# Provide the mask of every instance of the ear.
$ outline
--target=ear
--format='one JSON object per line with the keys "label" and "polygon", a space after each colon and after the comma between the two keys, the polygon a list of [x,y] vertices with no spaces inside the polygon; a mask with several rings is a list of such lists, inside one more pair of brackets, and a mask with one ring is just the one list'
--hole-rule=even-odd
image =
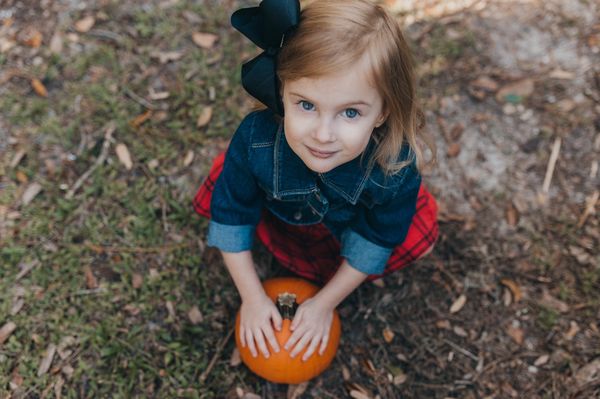
{"label": "ear", "polygon": [[376,122],[375,127],[377,128],[384,124],[387,119],[389,115],[389,113],[387,110],[383,110]]}

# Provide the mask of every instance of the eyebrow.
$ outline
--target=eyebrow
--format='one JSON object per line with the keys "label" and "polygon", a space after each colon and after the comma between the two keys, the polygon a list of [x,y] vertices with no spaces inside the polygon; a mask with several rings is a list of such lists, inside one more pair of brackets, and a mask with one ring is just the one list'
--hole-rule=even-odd
{"label": "eyebrow", "polygon": [[[340,105],[340,109],[342,107],[346,107],[356,105],[363,105],[370,108],[371,104],[367,102],[359,100],[357,101],[353,101],[343,104]],[[292,96],[294,96],[306,99],[310,102],[314,102],[314,101],[307,97],[299,93],[293,92],[288,93]]]}

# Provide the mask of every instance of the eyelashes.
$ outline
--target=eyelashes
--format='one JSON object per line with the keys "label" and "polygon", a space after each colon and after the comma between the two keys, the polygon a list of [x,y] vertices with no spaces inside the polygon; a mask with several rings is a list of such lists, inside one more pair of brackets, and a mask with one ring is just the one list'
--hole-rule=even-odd
{"label": "eyelashes", "polygon": [[[342,114],[345,118],[350,119],[355,119],[361,115],[360,111],[354,108],[347,108],[342,111]],[[315,107],[312,103],[305,100],[299,100],[296,104],[304,111],[310,112],[315,110]]]}

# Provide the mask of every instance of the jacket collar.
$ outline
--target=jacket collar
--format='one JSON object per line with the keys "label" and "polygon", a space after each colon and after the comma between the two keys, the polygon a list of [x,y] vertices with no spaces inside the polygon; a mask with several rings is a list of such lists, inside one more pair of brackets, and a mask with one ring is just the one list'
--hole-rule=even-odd
{"label": "jacket collar", "polygon": [[325,173],[318,173],[311,171],[293,151],[286,140],[282,125],[280,125],[276,137],[274,149],[274,197],[279,198],[287,195],[306,194],[318,190],[317,185],[318,179],[334,190],[352,204],[356,204],[370,174],[372,169],[368,164],[368,160],[375,146],[374,141],[370,139],[364,154]]}

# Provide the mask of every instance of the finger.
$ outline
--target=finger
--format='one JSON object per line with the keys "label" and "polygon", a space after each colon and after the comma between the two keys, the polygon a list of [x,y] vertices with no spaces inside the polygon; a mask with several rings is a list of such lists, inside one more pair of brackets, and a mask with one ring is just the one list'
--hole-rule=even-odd
{"label": "finger", "polygon": [[302,361],[306,361],[310,356],[312,356],[321,340],[318,336],[314,336],[311,340],[307,350],[304,354],[302,358]]}
{"label": "finger", "polygon": [[280,351],[279,345],[276,338],[274,333],[273,330],[269,324],[268,328],[263,329],[263,333],[272,349],[277,353]]}
{"label": "finger", "polygon": [[240,340],[242,347],[246,347],[245,333],[245,329],[242,327],[240,327],[239,335],[240,339]]}
{"label": "finger", "polygon": [[277,331],[281,331],[283,321],[281,315],[277,309],[278,308],[274,308],[271,316],[273,324],[277,330]]}
{"label": "finger", "polygon": [[265,342],[263,332],[259,329],[257,329],[254,334],[254,338],[258,347],[258,348],[265,358],[269,358],[270,354]]}
{"label": "finger", "polygon": [[312,338],[311,334],[306,333],[303,336],[300,340],[296,345],[290,354],[291,357],[293,358],[299,354],[305,348],[308,343]]}
{"label": "finger", "polygon": [[295,330],[285,344],[284,347],[285,350],[288,351],[295,345],[302,336],[304,331],[305,330]]}
{"label": "finger", "polygon": [[319,354],[322,355],[325,351],[327,347],[329,339],[329,333],[330,333],[329,329],[327,330],[326,331],[324,336],[323,336],[319,350]]}
{"label": "finger", "polygon": [[299,309],[296,313],[294,317],[290,326],[290,330],[293,331],[297,328],[301,321],[302,321],[303,313],[301,309]]}
{"label": "finger", "polygon": [[247,329],[246,332],[246,342],[251,353],[253,357],[257,358],[257,352],[254,340],[251,329]]}

